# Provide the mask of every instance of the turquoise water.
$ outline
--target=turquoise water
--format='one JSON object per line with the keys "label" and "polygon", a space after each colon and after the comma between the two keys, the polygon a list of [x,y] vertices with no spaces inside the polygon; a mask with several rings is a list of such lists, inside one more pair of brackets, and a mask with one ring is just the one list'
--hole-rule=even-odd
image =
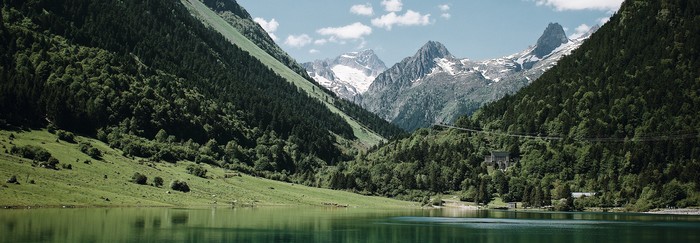
{"label": "turquoise water", "polygon": [[56,209],[0,210],[0,242],[7,242],[700,242],[700,216],[686,216],[609,213],[569,213],[441,210],[417,210],[395,211],[324,208],[261,208],[229,209],[219,208],[197,209],[153,208],[109,208],[105,209]]}

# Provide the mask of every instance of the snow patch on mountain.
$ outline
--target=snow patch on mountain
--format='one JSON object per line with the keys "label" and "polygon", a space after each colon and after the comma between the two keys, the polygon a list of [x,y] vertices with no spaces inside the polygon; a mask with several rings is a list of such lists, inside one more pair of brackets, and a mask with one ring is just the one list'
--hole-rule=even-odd
{"label": "snow patch on mountain", "polygon": [[334,65],[331,69],[335,75],[338,80],[341,80],[353,86],[360,93],[366,92],[369,87],[376,76],[366,74],[368,68],[360,69],[353,67],[341,65]]}
{"label": "snow patch on mountain", "polygon": [[405,59],[378,76],[372,83],[367,91],[358,96],[354,101],[383,118],[409,131],[439,122],[451,122],[458,117],[469,114],[484,104],[515,92],[538,78],[546,71],[556,65],[559,60],[579,47],[598,28],[595,27],[587,34],[575,39],[568,38],[562,26],[553,22],[546,29],[535,45],[515,54],[503,57],[479,61],[456,58],[439,42],[430,41],[418,50],[414,56]]}
{"label": "snow patch on mountain", "polygon": [[321,85],[336,93],[339,97],[351,100],[356,96],[367,91],[375,78],[386,69],[385,65],[376,55],[371,49],[358,52],[349,52],[341,55],[333,59],[319,60],[312,62],[302,64],[312,78],[313,78]]}
{"label": "snow patch on mountain", "polygon": [[436,58],[434,60],[437,65],[436,69],[433,70],[439,70],[437,69],[438,67],[440,71],[446,72],[450,75],[455,75],[455,72],[454,63],[449,60],[446,58]]}

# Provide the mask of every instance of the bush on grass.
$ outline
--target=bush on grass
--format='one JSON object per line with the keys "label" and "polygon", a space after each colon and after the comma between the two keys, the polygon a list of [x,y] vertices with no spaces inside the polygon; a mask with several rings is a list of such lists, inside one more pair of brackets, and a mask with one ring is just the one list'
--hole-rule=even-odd
{"label": "bush on grass", "polygon": [[190,190],[189,186],[188,185],[185,181],[176,180],[172,182],[171,181],[170,188],[177,191],[185,192],[189,192]]}

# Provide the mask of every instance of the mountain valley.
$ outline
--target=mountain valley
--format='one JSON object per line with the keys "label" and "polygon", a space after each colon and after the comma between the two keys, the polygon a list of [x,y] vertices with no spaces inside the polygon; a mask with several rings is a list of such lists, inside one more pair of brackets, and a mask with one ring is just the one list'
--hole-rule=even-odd
{"label": "mountain valley", "polygon": [[[443,198],[477,207],[514,202],[529,208],[569,211],[599,208],[644,212],[657,208],[700,206],[700,48],[700,1],[668,0],[660,1],[626,0],[608,22],[572,39],[560,24],[550,23],[535,44],[515,54],[488,60],[459,59],[438,41],[428,41],[414,55],[388,67],[373,50],[359,50],[328,59],[300,64],[279,46],[277,41],[235,0],[160,0],[138,1],[7,0],[0,3],[0,175],[2,179],[0,206],[16,207],[35,206],[193,206],[231,204],[296,205],[330,207],[369,207],[375,202],[391,208],[442,206]],[[433,126],[444,122],[452,126]]]}

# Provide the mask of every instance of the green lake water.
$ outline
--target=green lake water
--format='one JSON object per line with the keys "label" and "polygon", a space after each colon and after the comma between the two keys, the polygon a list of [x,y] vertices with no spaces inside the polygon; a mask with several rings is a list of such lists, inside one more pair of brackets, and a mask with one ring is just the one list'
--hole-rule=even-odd
{"label": "green lake water", "polygon": [[370,210],[335,208],[253,208],[233,209],[217,208],[195,209],[157,208],[99,208],[95,209],[60,209],[0,210],[0,242],[636,242],[700,242],[700,216],[684,216],[608,213],[568,213],[489,211],[434,210]]}

